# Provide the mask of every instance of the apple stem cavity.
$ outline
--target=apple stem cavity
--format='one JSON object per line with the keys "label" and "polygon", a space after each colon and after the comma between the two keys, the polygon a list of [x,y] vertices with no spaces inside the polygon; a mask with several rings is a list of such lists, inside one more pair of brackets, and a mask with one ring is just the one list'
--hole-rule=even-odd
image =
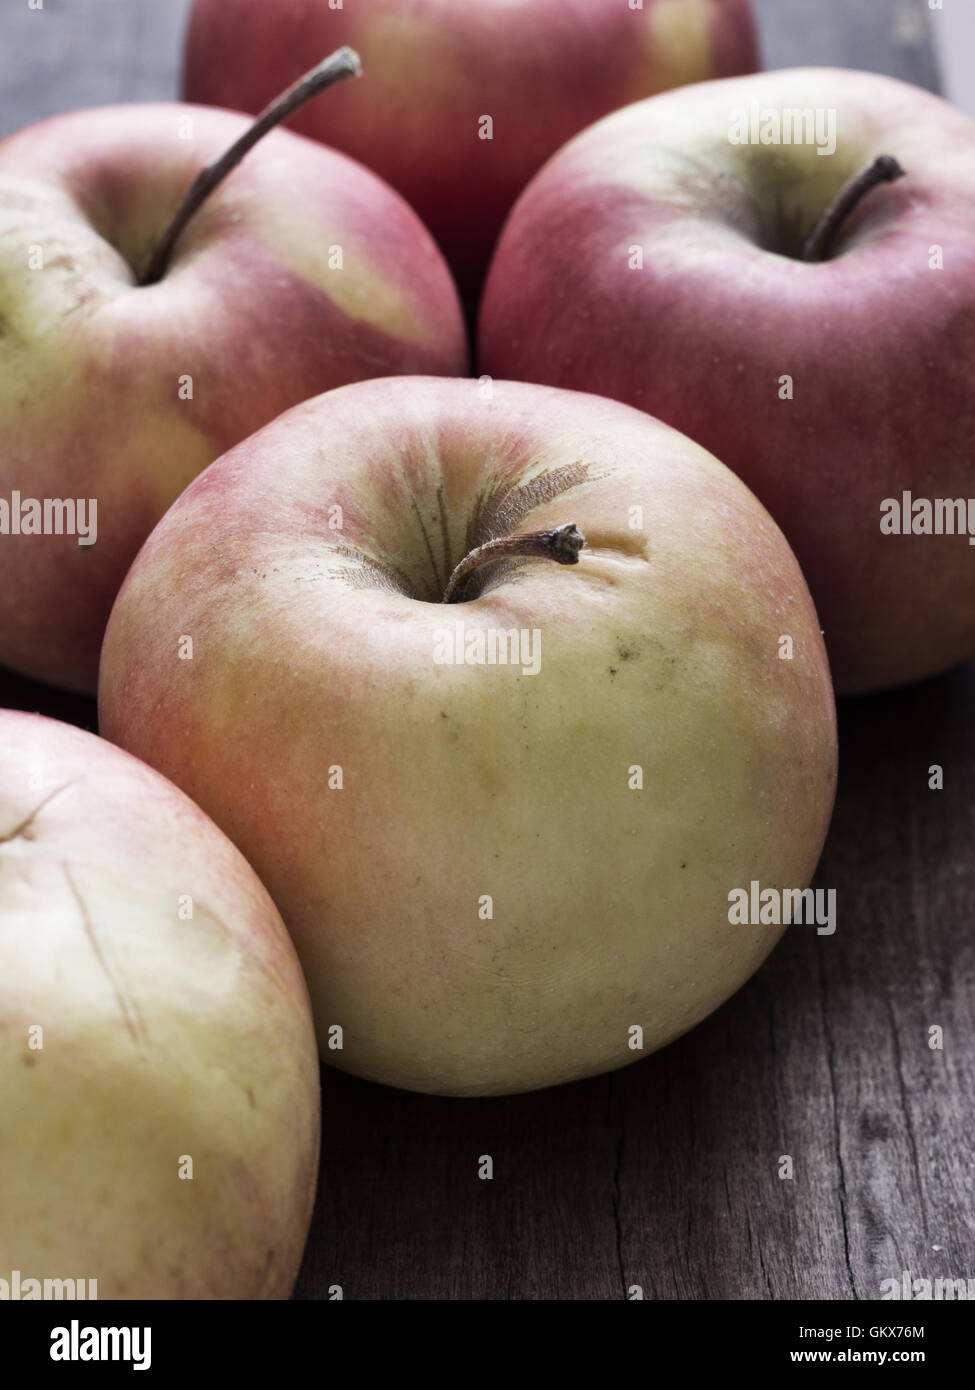
{"label": "apple stem cavity", "polygon": [[347,77],[361,75],[362,67],[358,54],[348,46],[338,49],[301,77],[266,107],[237,141],[218,159],[206,167],[197,175],[149,257],[138,282],[141,286],[153,285],[162,279],[168,267],[174,248],[186,226],[206,199],[261,139],[302,105],[322,91]]}
{"label": "apple stem cavity", "polygon": [[470,551],[452,572],[442,599],[443,603],[456,602],[459,588],[475,569],[499,559],[522,558],[544,558],[563,565],[578,564],[580,550],[585,546],[585,539],[574,523],[567,523],[554,529],[494,539]]}
{"label": "apple stem cavity", "polygon": [[896,181],[905,175],[905,171],[894,156],[881,155],[846,183],[833,203],[823,215],[805,244],[802,255],[802,261],[810,263],[823,262],[829,258],[839,231],[853,210],[870,191],[882,183]]}

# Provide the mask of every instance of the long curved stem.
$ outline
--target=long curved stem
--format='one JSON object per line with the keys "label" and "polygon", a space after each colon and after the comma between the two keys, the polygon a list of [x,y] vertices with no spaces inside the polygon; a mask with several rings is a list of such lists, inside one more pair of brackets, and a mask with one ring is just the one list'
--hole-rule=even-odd
{"label": "long curved stem", "polygon": [[269,131],[289,117],[296,109],[328,87],[349,76],[362,74],[361,62],[357,53],[349,47],[343,47],[330,55],[321,63],[300,78],[257,116],[254,122],[221,157],[203,169],[196,177],[150,255],[138,281],[143,286],[157,283],[166,272],[175,246],[188,223],[211,193]]}

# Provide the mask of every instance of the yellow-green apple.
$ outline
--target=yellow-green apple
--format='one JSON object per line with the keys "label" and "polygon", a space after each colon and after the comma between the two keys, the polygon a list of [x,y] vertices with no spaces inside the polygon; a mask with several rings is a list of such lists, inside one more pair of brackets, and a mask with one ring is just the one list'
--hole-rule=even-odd
{"label": "yellow-green apple", "polygon": [[401,378],[346,387],[299,406],[227,454],[192,485],[149,538],[117,599],[103,649],[98,706],[101,732],[162,770],[195,798],[250,858],[281,910],[307,973],[322,1055],[359,1075],[417,1090],[468,1095],[522,1091],[617,1068],[670,1041],[724,1001],[762,962],[782,928],[729,926],[729,891],[752,882],[804,887],[817,863],[832,803],[835,771],[834,703],[820,630],[799,568],[780,532],[744,485],[699,446],[639,412],[596,397],[521,384]]}
{"label": "yellow-green apple", "polygon": [[210,196],[184,231],[160,280],[141,284],[140,274],[195,173],[237,140],[252,123],[240,115],[173,104],[109,108],[56,117],[0,142],[0,664],[76,690],[95,690],[99,645],[113,598],[142,541],[183,487],[218,455],[298,401],[341,383],[402,372],[461,373],[466,367],[465,333],[455,286],[429,234],[403,200],[369,170],[289,131],[274,130]]}
{"label": "yellow-green apple", "polygon": [[533,173],[570,137],[613,109],[679,84],[752,71],[758,66],[758,48],[750,0],[422,0],[344,0],[274,0],[197,0],[187,33],[183,92],[188,100],[253,112],[322,53],[342,42],[361,52],[369,84],[347,84],[330,101],[306,107],[293,118],[293,128],[349,153],[382,175],[407,198],[437,237],[469,298],[474,298],[506,212]]}
{"label": "yellow-green apple", "polygon": [[[935,96],[884,76],[821,69],[778,72],[694,87],[640,103],[597,124],[561,150],[525,192],[505,228],[486,285],[480,327],[480,363],[485,372],[602,393],[647,410],[714,451],[750,485],[782,527],[800,561],[819,611],[838,691],[861,692],[930,676],[975,653],[975,566],[962,516],[972,493],[975,383],[975,123]],[[939,504],[963,535],[911,534],[938,529]]]}
{"label": "yellow-green apple", "polygon": [[3,1180],[0,1184],[0,1275],[8,1285],[14,1272],[26,1298],[26,1280],[85,1280],[79,1298],[285,1298],[291,1291],[305,1242],[316,1184],[320,1113],[317,1053],[307,991],[284,924],[250,866],[205,815],[160,775],[94,735],[36,715],[0,710],[0,1080]]}

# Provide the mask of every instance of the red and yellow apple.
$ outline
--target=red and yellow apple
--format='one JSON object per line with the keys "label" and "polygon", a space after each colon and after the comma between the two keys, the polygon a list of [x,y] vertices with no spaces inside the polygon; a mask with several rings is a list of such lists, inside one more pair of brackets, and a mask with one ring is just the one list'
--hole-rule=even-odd
{"label": "red and yellow apple", "polygon": [[[481,371],[613,396],[670,423],[715,453],[748,483],[780,524],[800,560],[822,620],[838,691],[855,693],[925,678],[975,654],[975,558],[964,519],[953,534],[937,535],[937,503],[950,504],[954,519],[971,511],[975,414],[975,122],[935,96],[884,76],[814,68],[770,73],[661,95],[606,118],[563,148],[526,190],[506,225],[486,285],[480,324]],[[906,176],[868,192],[840,225],[826,260],[801,259],[818,223],[848,183],[882,154],[897,159]]]}
{"label": "red and yellow apple", "polygon": [[[800,569],[776,525],[744,485],[699,446],[639,412],[608,400],[522,384],[400,378],[348,386],[298,406],[224,456],[191,485],[148,539],[115,604],[101,657],[99,716],[102,733],[166,773],[214,818],[255,866],[286,920],[308,978],[322,1055],[358,1075],[422,1091],[470,1095],[523,1091],[617,1068],[672,1040],[718,1006],[759,966],[783,928],[729,924],[729,892],[750,882],[804,888],[818,861],[833,801],[836,757],[833,695],[819,626]],[[472,573],[452,604],[441,601],[460,562],[489,542],[561,529],[574,522],[586,543],[572,566],[510,554]]]}
{"label": "red and yellow apple", "polygon": [[758,65],[758,47],[750,0],[432,0],[344,0],[196,0],[187,34],[183,92],[188,100],[255,112],[321,54],[346,43],[361,53],[369,82],[345,85],[324,102],[306,107],[292,119],[293,128],[350,154],[378,172],[406,197],[437,237],[468,298],[475,298],[493,243],[515,198],[537,169],[570,137],[609,111],[678,84],[753,71]]}
{"label": "red and yellow apple", "polygon": [[[230,146],[251,123],[240,115],[172,104],[109,108],[56,117],[0,141],[0,663],[47,681],[82,691],[95,689],[99,646],[113,598],[142,541],[185,485],[226,449],[302,399],[343,383],[401,372],[461,373],[466,367],[465,331],[450,274],[428,233],[400,197],[364,167],[287,131],[272,131],[211,195],[184,232],[162,280],[141,285],[136,278],[196,173]],[[81,498],[88,532],[90,499],[95,503],[95,537],[72,532]],[[30,504],[51,504],[48,529],[35,533]]]}
{"label": "red and yellow apple", "polygon": [[286,1298],[291,1293],[306,1238],[317,1178],[320,1108],[317,1053],[307,990],[282,921],[250,866],[200,810],[158,774],[96,736],[38,716],[0,710],[0,1121],[3,1175],[0,1184],[0,1272],[5,1278],[87,1281],[81,1295],[109,1299]]}

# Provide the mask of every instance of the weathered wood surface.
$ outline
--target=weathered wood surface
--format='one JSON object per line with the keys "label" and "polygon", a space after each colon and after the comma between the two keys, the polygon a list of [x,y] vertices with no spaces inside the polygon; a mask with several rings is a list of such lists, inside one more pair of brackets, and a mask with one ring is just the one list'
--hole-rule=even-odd
{"label": "weathered wood surface", "polygon": [[[876,1299],[885,1278],[975,1275],[972,1137],[975,1016],[975,720],[974,664],[914,690],[845,703],[841,710],[841,781],[837,812],[816,884],[837,890],[839,926],[832,938],[795,927],[752,982],[705,1024],[662,1053],[616,1075],[536,1095],[491,1101],[453,1101],[408,1095],[326,1072],[322,1186],[297,1296],[321,1299],[335,1283],[351,1298],[619,1298],[636,1283],[648,1298],[735,1299],[826,1297]],[[45,0],[43,13],[11,0],[0,16],[0,133],[75,105],[173,96],[184,0]],[[813,63],[870,67],[936,86],[921,0],[755,0],[763,22],[767,66]],[[0,674],[0,702],[94,725],[94,706]],[[478,1181],[476,1164],[483,1153],[494,1158],[494,1181]],[[928,767],[945,769],[945,790],[928,790]],[[794,1159],[793,1180],[778,1177],[781,1155]],[[929,1048],[930,1028],[944,1029],[944,1049]]]}

